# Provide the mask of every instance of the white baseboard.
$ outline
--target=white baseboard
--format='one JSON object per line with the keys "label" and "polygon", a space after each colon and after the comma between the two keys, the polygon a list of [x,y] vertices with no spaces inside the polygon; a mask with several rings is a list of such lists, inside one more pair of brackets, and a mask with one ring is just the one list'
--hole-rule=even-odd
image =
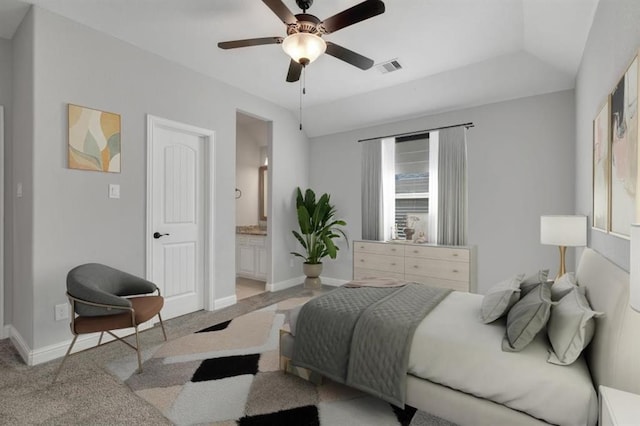
{"label": "white baseboard", "polygon": [[267,284],[266,289],[272,292],[278,291],[297,286],[303,284],[305,278],[304,276],[300,276],[288,280],[282,281],[275,283]]}
{"label": "white baseboard", "polygon": [[9,337],[10,335],[10,325],[6,325],[0,329],[0,339],[4,339]]}
{"label": "white baseboard", "polygon": [[[10,340],[18,351],[23,360],[27,365],[32,366],[53,360],[64,356],[72,341],[72,338],[37,349],[33,350],[29,347],[16,329],[9,325],[10,331]],[[94,334],[80,335],[77,339],[71,354],[97,346],[100,333],[92,333]],[[112,332],[122,338],[132,335],[134,329],[115,330]],[[153,327],[153,323],[150,321],[138,326],[140,332]],[[105,333],[102,341],[104,343],[112,341],[116,339]]]}
{"label": "white baseboard", "polygon": [[236,295],[232,295],[234,296],[223,297],[225,298],[216,299],[214,302],[214,310],[216,310],[230,306],[231,306],[237,303],[237,299]]}
{"label": "white baseboard", "polygon": [[24,362],[28,365],[33,365],[29,363],[31,350],[22,337],[18,331],[11,325],[9,325],[9,338],[12,343],[20,355]]}

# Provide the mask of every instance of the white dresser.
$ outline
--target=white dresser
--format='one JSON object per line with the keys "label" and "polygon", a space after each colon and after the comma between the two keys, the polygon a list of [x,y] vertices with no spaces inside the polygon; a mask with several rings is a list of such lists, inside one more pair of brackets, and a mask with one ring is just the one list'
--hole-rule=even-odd
{"label": "white dresser", "polygon": [[476,292],[476,251],[474,246],[448,246],[368,241],[355,241],[353,247],[353,278],[358,279],[375,276],[401,279],[467,292]]}

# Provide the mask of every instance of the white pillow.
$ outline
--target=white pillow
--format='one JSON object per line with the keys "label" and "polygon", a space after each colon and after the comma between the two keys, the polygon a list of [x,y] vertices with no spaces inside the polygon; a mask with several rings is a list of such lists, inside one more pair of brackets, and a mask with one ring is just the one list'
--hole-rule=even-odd
{"label": "white pillow", "polygon": [[595,329],[595,318],[602,317],[603,313],[593,311],[586,298],[584,288],[576,287],[558,301],[556,305],[552,306],[547,332],[553,350],[549,351],[548,362],[560,365],[568,365],[572,363],[578,358],[585,347],[591,342]]}
{"label": "white pillow", "polygon": [[519,274],[496,284],[490,288],[488,292],[484,297],[481,306],[481,320],[485,323],[490,323],[505,315],[512,306],[519,300],[520,294],[520,284],[524,278],[524,274]]}

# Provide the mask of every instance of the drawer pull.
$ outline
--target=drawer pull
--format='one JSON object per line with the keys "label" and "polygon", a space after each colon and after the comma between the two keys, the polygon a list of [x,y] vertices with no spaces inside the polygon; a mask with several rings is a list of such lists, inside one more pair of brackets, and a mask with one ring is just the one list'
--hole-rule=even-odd
{"label": "drawer pull", "polygon": [[395,252],[396,250],[397,249],[393,248],[390,250]]}
{"label": "drawer pull", "polygon": [[420,252],[417,250],[413,250],[414,255],[415,254],[418,254]]}
{"label": "drawer pull", "polygon": [[416,269],[420,267],[417,265],[412,266]]}
{"label": "drawer pull", "polygon": [[397,264],[395,263],[391,263],[391,266],[395,266]]}
{"label": "drawer pull", "polygon": [[364,262],[365,260],[364,259],[360,259],[360,262]]}
{"label": "drawer pull", "polygon": [[453,257],[457,257],[458,255],[458,253],[453,253],[452,255]]}
{"label": "drawer pull", "polygon": [[457,273],[460,272],[456,269],[452,270],[453,273]]}

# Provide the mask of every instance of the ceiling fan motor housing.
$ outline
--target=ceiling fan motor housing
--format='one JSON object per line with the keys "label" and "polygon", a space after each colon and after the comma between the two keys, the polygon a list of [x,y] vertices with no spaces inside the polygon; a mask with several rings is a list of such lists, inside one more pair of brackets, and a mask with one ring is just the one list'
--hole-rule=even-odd
{"label": "ceiling fan motor housing", "polygon": [[307,33],[321,35],[321,32],[319,31],[318,24],[320,24],[320,19],[313,15],[309,14],[299,14],[294,16],[296,16],[297,22],[293,24],[288,25],[287,30],[287,35],[298,33]]}

